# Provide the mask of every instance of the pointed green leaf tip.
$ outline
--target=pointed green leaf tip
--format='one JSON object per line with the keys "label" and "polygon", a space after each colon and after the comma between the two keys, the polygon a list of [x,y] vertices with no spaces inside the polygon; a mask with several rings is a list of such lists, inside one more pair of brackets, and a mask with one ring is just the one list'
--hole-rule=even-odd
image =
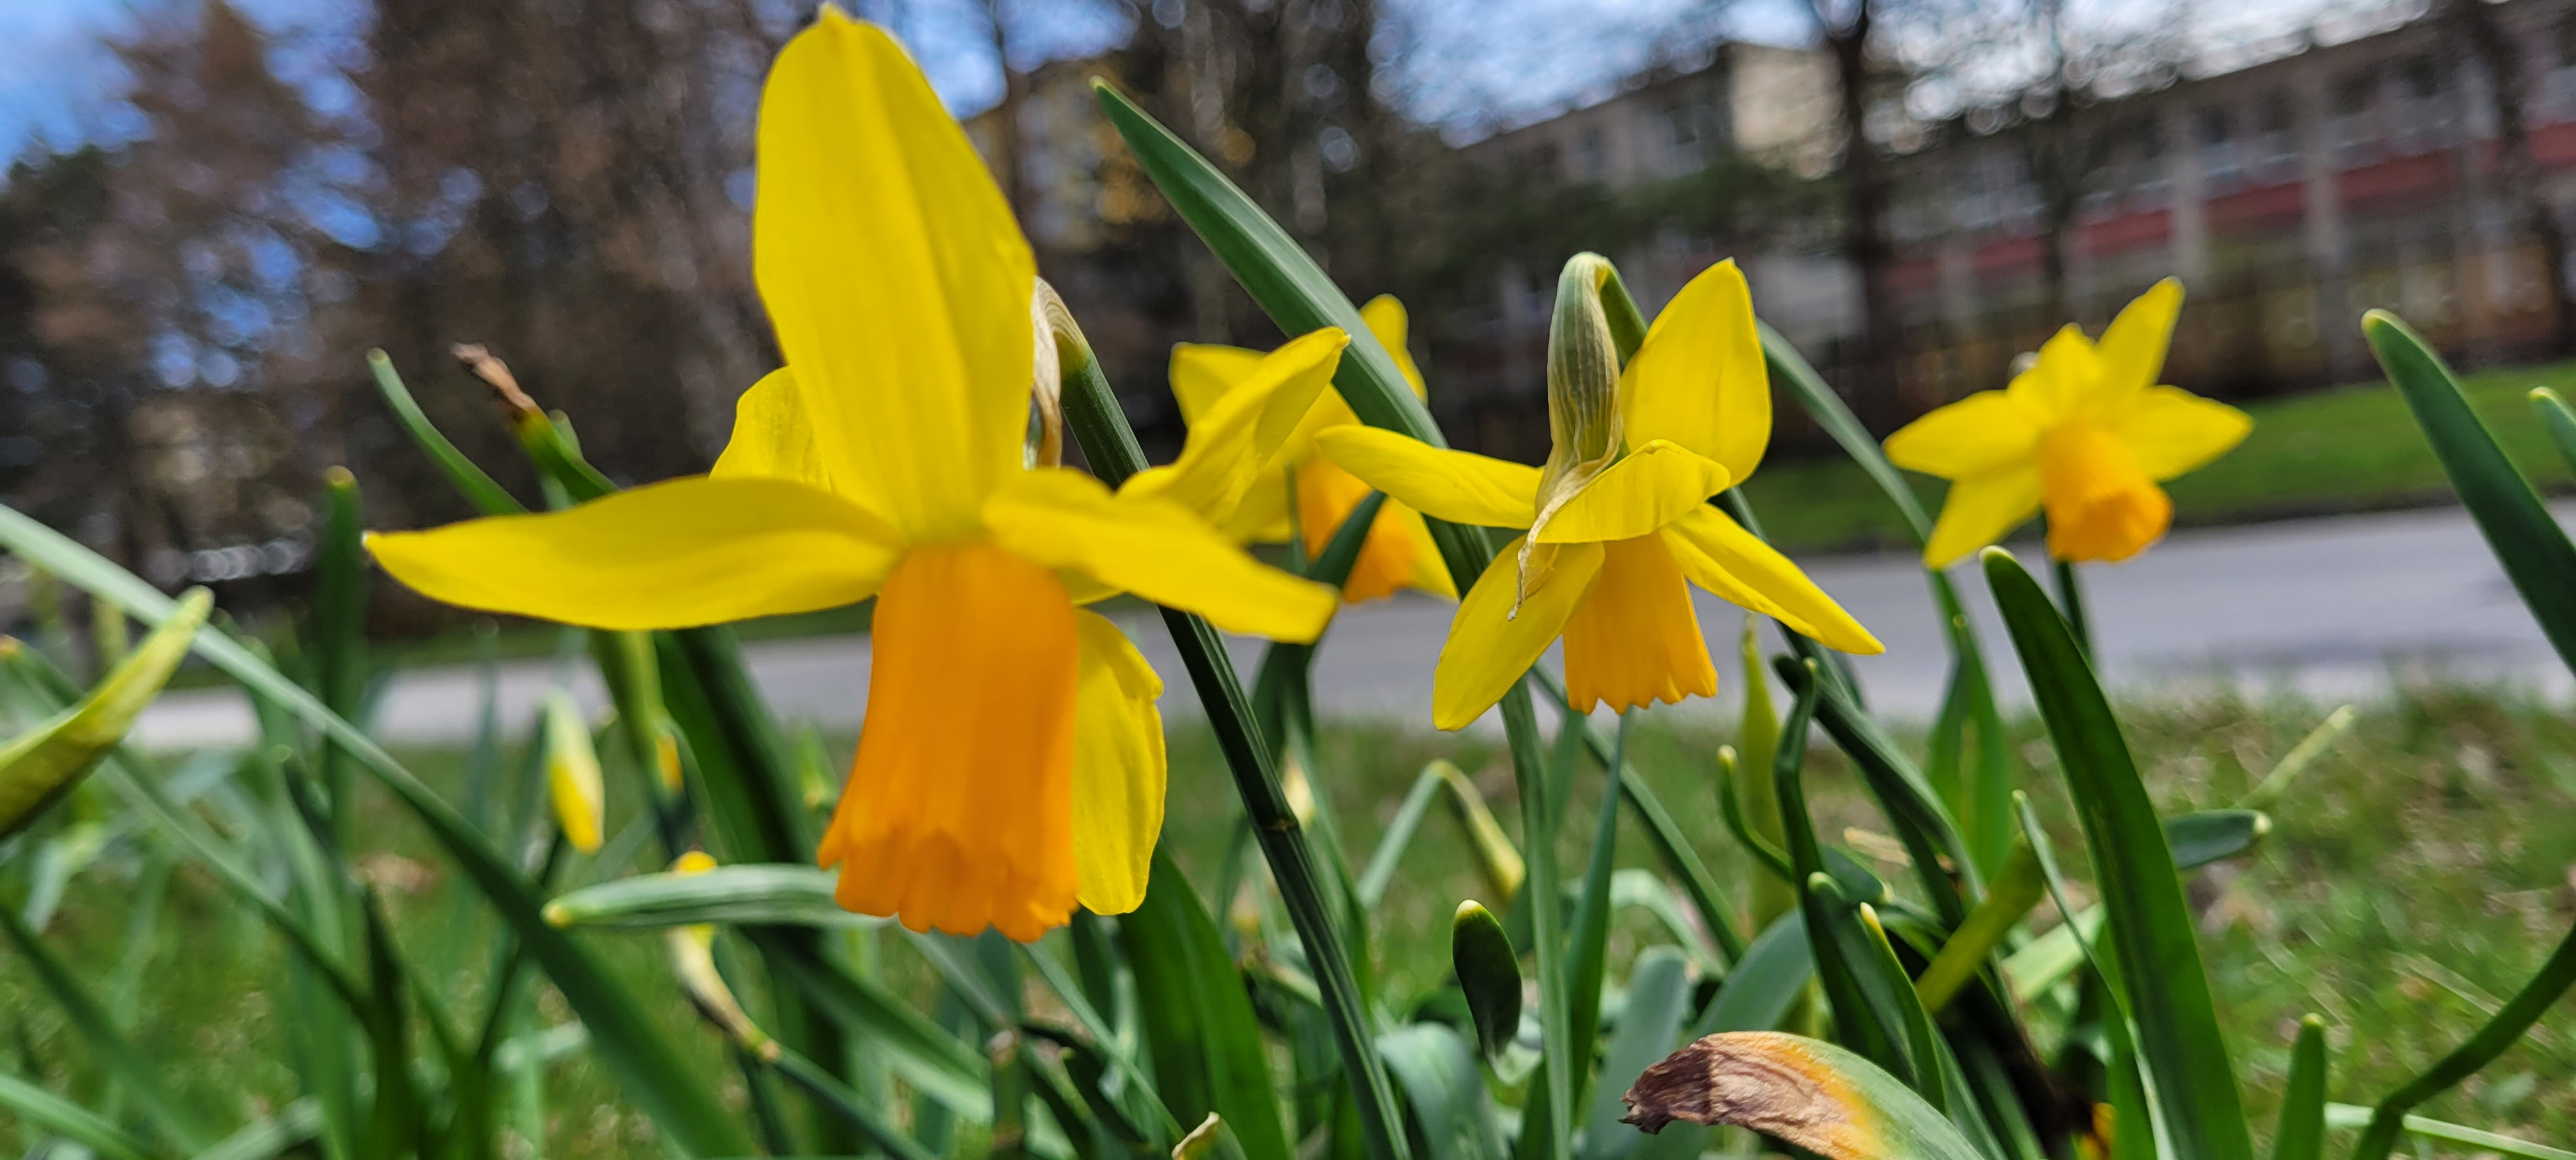
{"label": "pointed green leaf tip", "polygon": [[1517,1034],[1521,1011],[1523,986],[1518,962],[1503,927],[1491,912],[1474,900],[1460,903],[1453,922],[1453,963],[1482,1047],[1488,1058],[1498,1057]]}
{"label": "pointed green leaf tip", "polygon": [[2273,1160],[2321,1160],[2326,1119],[2327,1053],[2324,1021],[2317,1014],[2305,1015],[2294,1046],[2287,1086],[2277,1125]]}
{"label": "pointed green leaf tip", "polygon": [[[161,692],[211,609],[212,593],[199,587],[185,594],[173,615],[143,641],[81,701],[0,749],[0,839],[15,833],[71,788],[123,739],[142,710]],[[23,647],[12,639],[0,647]]]}

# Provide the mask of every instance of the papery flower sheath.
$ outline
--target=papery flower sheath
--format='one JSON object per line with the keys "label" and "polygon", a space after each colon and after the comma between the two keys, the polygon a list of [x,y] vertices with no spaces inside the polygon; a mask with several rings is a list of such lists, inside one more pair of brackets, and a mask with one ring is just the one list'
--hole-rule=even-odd
{"label": "papery flower sheath", "polygon": [[1331,590],[1261,565],[1171,494],[1179,483],[1143,484],[1116,495],[1086,474],[1030,459],[1027,435],[1044,331],[1031,252],[988,172],[913,63],[887,34],[829,8],[779,54],[761,99],[753,228],[755,276],[787,363],[740,398],[733,437],[711,473],[621,492],[559,513],[482,519],[431,531],[371,537],[375,557],[402,582],[448,603],[608,629],[677,628],[840,606],[875,596],[870,689],[857,756],[817,858],[840,871],[836,898],[846,908],[963,935],[991,928],[1026,941],[1067,920],[1074,905],[1116,914],[1140,903],[1161,821],[1165,773],[1156,676],[1112,622],[1076,606],[1076,596],[1122,591],[1201,614],[1229,631],[1312,641],[1337,607]]}
{"label": "papery flower sheath", "polygon": [[2169,528],[2173,505],[2159,483],[2197,469],[2237,446],[2251,430],[2252,420],[2236,408],[2157,383],[2184,293],[2179,282],[2168,277],[2126,306],[2095,343],[2070,323],[2043,345],[2034,363],[2003,390],[1982,391],[1928,413],[1889,437],[1884,447],[1895,466],[1951,480],[1951,487],[1923,556],[1928,567],[1943,568],[1994,542],[2044,509],[2048,516],[2048,550],[2058,559],[2077,562],[2126,560],[2160,538]]}
{"label": "papery flower sheath", "polygon": [[[1277,543],[1296,539],[1310,556],[1319,553],[1371,488],[1317,452],[1317,435],[1326,430],[1359,424],[1356,416],[1337,391],[1327,388],[1260,471],[1237,509],[1217,519],[1239,542]],[[1406,587],[1455,600],[1455,586],[1419,512],[1392,500],[1381,507],[1343,588],[1344,600],[1353,604],[1384,597]],[[1184,343],[1173,348],[1169,380],[1184,417],[1194,430],[1222,399],[1250,379],[1263,356],[1257,352],[1225,345]],[[1402,304],[1391,296],[1379,296],[1360,308],[1362,319],[1399,368],[1418,398],[1427,398],[1426,383],[1407,350],[1408,317]]]}
{"label": "papery flower sheath", "polygon": [[1592,343],[1616,389],[1588,403],[1563,397],[1555,367],[1568,344],[1562,332],[1551,343],[1551,410],[1556,449],[1546,469],[1430,446],[1392,432],[1360,426],[1334,427],[1317,436],[1324,454],[1363,481],[1427,515],[1456,523],[1530,530],[1500,553],[1461,602],[1435,672],[1434,718],[1440,729],[1462,729],[1494,704],[1561,635],[1568,697],[1579,712],[1607,703],[1616,710],[1715,694],[1716,677],[1689,593],[1691,583],[1839,650],[1881,652],[1879,642],[1785,558],[1706,500],[1754,473],[1771,432],[1769,387],[1746,284],[1731,260],[1695,277],[1656,318],[1632,360],[1618,367],[1605,329]]}

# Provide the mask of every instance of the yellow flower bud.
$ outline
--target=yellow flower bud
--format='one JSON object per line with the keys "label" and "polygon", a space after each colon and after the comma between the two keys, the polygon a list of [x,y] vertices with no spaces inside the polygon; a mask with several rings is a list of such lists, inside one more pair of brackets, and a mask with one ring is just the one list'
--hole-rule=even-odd
{"label": "yellow flower bud", "polygon": [[543,710],[543,742],[551,802],[559,830],[574,849],[586,854],[596,852],[601,844],[604,821],[604,792],[602,775],[588,725],[568,692],[558,687],[547,694]]}

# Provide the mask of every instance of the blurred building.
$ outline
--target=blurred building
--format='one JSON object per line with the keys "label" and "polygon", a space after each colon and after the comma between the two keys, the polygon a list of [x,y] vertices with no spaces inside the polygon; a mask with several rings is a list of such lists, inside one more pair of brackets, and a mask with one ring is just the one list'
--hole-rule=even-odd
{"label": "blurred building", "polygon": [[[2093,331],[2156,278],[2179,275],[2191,292],[2167,377],[2201,391],[2238,397],[2369,378],[2373,370],[2354,322],[2367,307],[2392,307],[2457,358],[2480,364],[2562,353],[2544,253],[2523,217],[2530,183],[2508,182],[2490,73],[2437,3],[2433,14],[2339,43],[2283,42],[2223,71],[2172,70],[2140,92],[2088,102],[2072,121],[1991,108],[1897,130],[1892,278],[1908,339],[1898,387],[1907,413],[2006,382],[2013,361],[2071,318]],[[1434,379],[1432,406],[1463,445],[1528,460],[1544,454],[1544,347],[1559,263],[1578,248],[1605,251],[1649,313],[1709,264],[1732,256],[1745,267],[1760,314],[1833,377],[1859,332],[1859,277],[1839,253],[1838,200],[1823,192],[1837,163],[1836,92],[1831,64],[1815,52],[1730,42],[1628,77],[1599,98],[1410,163],[1401,176],[1458,220],[1503,201],[1520,207],[1469,226],[1437,220],[1420,231],[1454,253],[1413,276],[1416,349]],[[1122,64],[1117,55],[1038,69],[1021,89],[1017,197],[1034,244],[1131,392],[1126,401],[1150,440],[1169,447],[1179,434],[1159,392],[1162,351],[1201,336],[1190,312],[1150,308],[1131,255],[1141,231],[1171,228],[1168,212],[1098,115],[1085,82]],[[2576,0],[2512,0],[2482,7],[2502,23],[2523,75],[2527,153],[2550,206],[2576,205]],[[2045,171],[2035,136],[2068,132],[2086,143],[2077,172]],[[970,125],[989,155],[998,156],[997,109]],[[1357,283],[1336,267],[1355,296],[1404,286]],[[1796,416],[1783,412],[1783,440],[1802,439]]]}
{"label": "blurred building", "polygon": [[[1703,53],[1626,78],[1612,95],[1468,144],[1457,152],[1468,181],[1586,186],[1603,192],[1598,239],[1579,231],[1585,246],[1609,251],[1631,293],[1650,315],[1693,275],[1730,256],[1745,267],[1761,314],[1799,343],[1836,340],[1857,324],[1851,310],[1856,291],[1847,269],[1815,238],[1791,229],[1798,242],[1733,253],[1724,241],[1676,220],[1627,220],[1609,201],[1647,196],[1647,190],[1689,192],[1689,181],[1727,165],[1748,163],[1810,179],[1829,174],[1835,159],[1835,83],[1831,63],[1815,52],[1738,42],[1715,45]],[[1473,442],[1487,452],[1532,458],[1545,454],[1544,426],[1521,430],[1544,389],[1546,345],[1559,267],[1553,264],[1509,262],[1495,270],[1491,309],[1465,312],[1458,341],[1439,358],[1442,390],[1432,401],[1452,428],[1474,432]]]}
{"label": "blurred building", "polygon": [[[2089,159],[2077,174],[2037,172],[2030,136],[2044,130],[2016,111],[1981,110],[1904,131],[1890,226],[1900,251],[1893,271],[1910,341],[1900,384],[1910,411],[2005,382],[2015,354],[2033,349],[2070,316],[2095,331],[2130,297],[2167,273],[2183,278],[2191,294],[2167,377],[2202,390],[2241,396],[2365,378],[2372,372],[2355,321],[2368,307],[2394,308],[2459,359],[2484,363],[2561,354],[2542,251],[2518,214],[2524,190],[2507,181],[2490,72],[2437,5],[2434,15],[2338,44],[2285,43],[2270,60],[2172,82],[2084,110]],[[1495,175],[1622,188],[1745,157],[1813,176],[1832,167],[1831,72],[1815,54],[1731,44],[1698,66],[1636,78],[1613,97],[1465,146],[1461,155]],[[1660,231],[1612,255],[1649,311],[1700,268],[1729,255],[1745,265],[1760,312],[1830,374],[1857,329],[1857,281],[1825,232],[1782,229],[1777,241],[1744,241],[1730,255],[1688,229]],[[2530,156],[2552,209],[2576,204],[2576,6],[2561,0],[2516,0],[2490,9],[2521,55]],[[1473,395],[1504,400],[1540,392],[1554,269],[1506,269],[1472,341],[1447,361]],[[2046,193],[2052,175],[2072,206],[2051,228]]]}
{"label": "blurred building", "polygon": [[[2454,27],[2431,17],[2338,45],[2303,46],[2268,62],[2174,84],[2106,107],[2097,116],[2110,146],[2084,189],[2071,227],[2052,239],[2041,222],[2040,190],[2010,127],[1981,134],[1972,115],[1905,160],[1904,201],[1891,222],[1905,252],[1898,272],[1917,355],[1908,380],[1924,405],[1999,382],[2013,354],[2033,348],[2065,319],[2045,271],[2049,245],[2058,246],[2066,300],[2086,324],[2097,327],[2130,296],[2167,273],[2182,277],[2192,294],[2169,374],[2217,393],[2254,394],[2371,375],[2355,321],[2364,309],[2393,308],[2457,357],[2480,363],[2557,354],[2543,253],[2522,225],[2499,130],[2495,88]],[[2555,212],[2576,201],[2576,11],[2558,0],[2525,0],[2493,8],[2517,46],[2527,94],[2528,146],[2547,202]]]}

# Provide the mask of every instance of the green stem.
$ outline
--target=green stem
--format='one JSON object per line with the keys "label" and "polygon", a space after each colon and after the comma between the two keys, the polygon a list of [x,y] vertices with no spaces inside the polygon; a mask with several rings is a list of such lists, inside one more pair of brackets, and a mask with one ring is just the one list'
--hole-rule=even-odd
{"label": "green stem", "polygon": [[[1312,968],[1334,1032],[1345,1073],[1355,1081],[1362,1125],[1374,1160],[1410,1160],[1403,1127],[1333,915],[1333,907],[1305,835],[1279,784],[1270,748],[1258,730],[1241,683],[1215,629],[1197,615],[1165,607],[1161,612],[1205,711]],[[1095,474],[1114,487],[1147,465],[1097,361],[1078,339],[1058,339],[1066,376],[1063,393],[1065,419]]]}
{"label": "green stem", "polygon": [[[491,997],[478,1030],[474,1058],[478,1064],[487,1065],[493,1060],[504,1037],[508,1021],[527,974],[527,949],[514,933],[504,931],[501,936],[504,945],[496,950]],[[554,888],[568,845],[559,830],[554,830],[535,878],[536,887],[542,893],[550,893]]]}
{"label": "green stem", "polygon": [[[1545,773],[1548,763],[1539,748],[1533,701],[1526,681],[1516,684],[1501,704],[1512,749],[1522,824],[1527,877],[1517,901],[1530,909],[1535,978],[1539,989],[1543,1060],[1539,1074],[1546,1086],[1541,1093],[1550,1109],[1571,1109],[1574,1061],[1561,909],[1562,885],[1556,850],[1557,826]],[[1571,1154],[1570,1119],[1557,1116],[1570,1130],[1550,1132],[1548,1158],[1564,1160]],[[1578,726],[1578,720],[1568,719],[1566,726]]]}
{"label": "green stem", "polygon": [[2088,659],[2092,656],[2093,641],[2079,577],[2074,563],[2065,560],[2052,558],[2053,570],[2058,600],[2076,643]]}
{"label": "green stem", "polygon": [[[1616,763],[1616,791],[1636,812],[1656,850],[1680,880],[1724,962],[1730,967],[1743,956],[1747,944],[1735,928],[1714,879],[1659,796],[1633,767],[1621,760]],[[1614,762],[1614,750],[1583,716],[1568,714],[1567,725],[1579,730],[1582,742],[1606,768]],[[1554,675],[1534,665],[1528,677],[1559,706],[1566,704],[1562,684]]]}

